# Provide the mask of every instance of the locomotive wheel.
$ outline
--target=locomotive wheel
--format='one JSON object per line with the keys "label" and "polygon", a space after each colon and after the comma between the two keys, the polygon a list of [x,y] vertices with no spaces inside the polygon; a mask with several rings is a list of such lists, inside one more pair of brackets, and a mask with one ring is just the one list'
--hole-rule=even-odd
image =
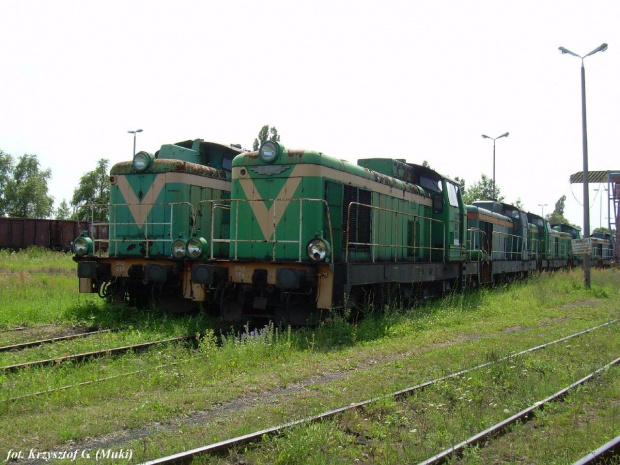
{"label": "locomotive wheel", "polygon": [[116,281],[109,284],[105,287],[105,298],[107,303],[114,304],[124,304],[126,301],[126,290],[124,285],[120,282]]}

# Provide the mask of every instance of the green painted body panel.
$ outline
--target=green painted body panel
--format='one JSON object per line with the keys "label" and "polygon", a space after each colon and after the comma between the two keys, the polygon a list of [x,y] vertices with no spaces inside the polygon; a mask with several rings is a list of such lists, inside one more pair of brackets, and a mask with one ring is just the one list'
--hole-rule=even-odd
{"label": "green painted body panel", "polygon": [[548,221],[544,219],[540,216],[532,213],[528,213],[528,220],[532,223],[529,225],[528,242],[529,246],[532,251],[533,255],[531,258],[540,259],[545,259],[554,258],[551,256],[550,235],[551,229]]}
{"label": "green painted body panel", "polygon": [[506,258],[513,260],[525,260],[529,259],[529,253],[527,249],[528,235],[528,225],[527,216],[524,211],[512,205],[495,201],[476,201],[473,205],[503,215],[507,221],[511,223],[512,227],[501,233],[504,243],[503,250],[506,254]]}
{"label": "green painted body panel", "polygon": [[246,153],[234,159],[232,165],[233,167],[272,165],[290,165],[307,164],[323,166],[357,176],[363,179],[379,181],[388,186],[403,190],[410,192],[418,193],[419,189],[417,187],[394,178],[382,176],[378,173],[351,163],[345,160],[341,160],[315,151],[297,150],[285,150],[274,163],[266,163],[260,159],[257,152]]}
{"label": "green painted body panel", "polygon": [[[112,239],[109,248],[111,255],[142,256],[146,254],[148,240],[148,255],[152,257],[171,256],[170,248],[172,241],[178,238],[189,239],[193,234],[206,236],[210,235],[211,221],[211,210],[203,207],[201,215],[197,215],[196,207],[201,200],[224,199],[229,198],[229,192],[185,183],[166,183],[153,204],[147,203],[140,207],[142,210],[149,209],[143,223],[134,215],[118,186],[112,186],[110,194],[110,235]],[[133,193],[138,197],[140,192],[147,192],[152,185],[157,174],[127,175]],[[219,210],[214,224],[221,229],[217,236],[228,237],[228,211]],[[216,244],[216,255],[223,256],[228,253],[223,244]]]}
{"label": "green painted body panel", "polygon": [[[111,256],[147,256],[151,258],[171,257],[171,243],[178,238],[186,240],[195,235],[210,239],[212,232],[214,237],[229,238],[230,210],[218,209],[213,214],[212,203],[223,200],[226,205],[230,198],[230,171],[232,160],[242,150],[199,140],[170,145],[163,145],[152,162],[144,172],[136,171],[132,162],[120,162],[111,168],[110,215],[110,235],[109,252]],[[228,257],[228,244],[216,242],[213,246],[213,256],[224,258]]]}
{"label": "green painted body panel", "polygon": [[[323,234],[325,221],[323,204],[302,200],[294,200],[286,204],[272,199],[282,198],[286,190],[286,196],[295,199],[322,199],[324,195],[322,180],[312,177],[303,177],[296,188],[291,190],[282,189],[289,177],[273,176],[266,179],[256,176],[254,184],[261,199],[269,199],[265,201],[244,202],[248,199],[241,185],[233,180],[231,197],[243,201],[231,203],[231,237],[236,239],[236,247],[231,245],[230,258],[271,260],[274,256],[281,260],[299,261],[300,256],[305,259],[305,245],[312,239]],[[272,227],[266,234],[251,206],[262,209],[270,227],[274,224],[273,214],[278,214],[278,210],[285,210],[274,231]],[[300,222],[300,214],[307,220]]]}
{"label": "green painted body panel", "polygon": [[[358,160],[359,165],[369,169],[398,179],[414,185],[422,195],[432,196],[437,195],[443,196],[444,209],[440,212],[426,212],[425,216],[430,216],[446,225],[445,231],[442,229],[434,228],[432,235],[433,248],[441,248],[445,250],[445,261],[458,261],[464,258],[466,251],[466,208],[463,202],[460,187],[452,192],[457,194],[452,197],[452,202],[447,191],[449,185],[457,186],[458,185],[433,170],[425,166],[408,163],[401,159],[371,158]],[[442,261],[442,251],[436,250],[433,252],[433,261]],[[429,181],[442,184],[440,192],[433,186],[429,185]]]}
{"label": "green painted body panel", "polygon": [[539,227],[534,224],[530,223],[528,225],[528,249],[531,255],[531,259],[538,259],[542,258],[542,251],[544,250],[541,246],[543,245],[541,241],[541,232]]}
{"label": "green painted body panel", "polygon": [[[512,253],[513,249],[506,241],[506,236],[513,234],[513,226],[509,227],[499,223],[511,222],[510,218],[477,205],[467,205],[467,212],[468,216],[467,223],[467,227],[471,231],[468,237],[468,247],[470,256],[474,259],[506,259],[508,253]],[[490,220],[477,218],[478,215],[483,215],[487,218],[493,218]]]}
{"label": "green painted body panel", "polygon": [[[255,151],[234,158],[231,197],[231,241],[230,258],[236,259],[307,261],[306,246],[309,241],[318,237],[330,242],[335,262],[435,261],[458,260],[464,256],[466,234],[465,225],[465,208],[459,191],[457,199],[460,203],[453,207],[448,204],[441,213],[435,214],[431,206],[431,192],[408,182],[316,152],[284,150],[272,163],[263,162]],[[380,160],[366,163],[387,172],[395,166],[413,174],[416,165],[408,165],[396,160]],[[420,203],[404,198],[404,194],[418,196],[425,201]],[[318,167],[327,168],[325,176],[307,175],[321,171]],[[378,192],[376,183],[391,188]],[[273,202],[277,198],[293,200]]]}
{"label": "green painted body panel", "polygon": [[[557,224],[553,226],[553,230],[569,235],[571,239],[570,246],[567,246],[568,250],[567,254],[572,257],[583,259],[583,254],[573,255],[573,246],[572,239],[581,239],[581,230],[569,224],[561,223],[563,224]],[[562,242],[568,242],[565,238]]]}

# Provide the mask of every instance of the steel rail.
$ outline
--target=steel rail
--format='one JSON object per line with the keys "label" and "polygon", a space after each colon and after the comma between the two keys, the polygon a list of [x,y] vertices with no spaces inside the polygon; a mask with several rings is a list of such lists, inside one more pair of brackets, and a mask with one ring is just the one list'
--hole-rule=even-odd
{"label": "steel rail", "polygon": [[591,452],[574,463],[573,465],[600,464],[609,463],[608,458],[620,455],[620,436],[618,436],[602,446]]}
{"label": "steel rail", "polygon": [[187,341],[195,338],[195,336],[185,336],[143,343],[133,345],[101,350],[79,354],[62,356],[56,358],[23,363],[0,367],[0,372],[15,372],[21,370],[42,366],[57,365],[63,362],[69,361],[74,362],[78,362],[103,356],[120,354],[131,351],[141,351],[156,345],[171,343],[176,342]]}
{"label": "steel rail", "polygon": [[172,455],[145,462],[141,465],[153,465],[187,463],[191,462],[195,456],[211,453],[222,453],[235,447],[244,445],[253,442],[260,442],[264,437],[277,435],[285,430],[299,425],[310,424],[337,416],[345,412],[360,408],[381,400],[403,398],[434,384],[450,379],[455,378],[479,369],[557,344],[618,322],[620,320],[616,319],[553,341],[502,357],[494,361],[488,362],[416,385],[389,394],[355,403],[310,417],[294,421],[245,435],[233,438]]}
{"label": "steel rail", "polygon": [[133,375],[144,373],[151,371],[174,366],[191,361],[193,359],[186,359],[179,361],[160,365],[150,368],[132,371],[106,377],[78,383],[45,390],[14,397],[8,399],[8,402],[13,402],[39,396],[41,395],[68,390],[72,388],[86,386],[100,382],[107,381]]}
{"label": "steel rail", "polygon": [[4,333],[22,331],[28,328],[24,326],[17,326],[15,327],[9,328],[0,330],[0,334]]}
{"label": "steel rail", "polygon": [[21,326],[16,326],[11,328],[7,328],[0,330],[0,334],[3,333],[19,331],[23,331],[24,330],[33,328],[33,329],[52,326],[59,326],[58,324],[50,323],[45,323],[35,326],[27,326],[29,325]]}
{"label": "steel rail", "polygon": [[505,432],[508,427],[518,422],[522,422],[530,418],[535,411],[544,408],[545,404],[561,400],[573,389],[591,380],[597,375],[620,363],[620,357],[598,369],[583,378],[540,401],[539,401],[514,415],[469,438],[418,464],[419,465],[427,465],[444,463],[453,456],[460,456],[464,449],[469,446],[478,445],[490,437],[496,437]]}
{"label": "steel rail", "polygon": [[113,330],[107,329],[103,330],[89,331],[81,333],[51,338],[28,342],[9,345],[0,347],[0,352],[4,352],[14,350],[22,350],[22,349],[34,347],[46,344],[51,343],[66,341],[75,339],[88,337],[105,333],[111,332]]}

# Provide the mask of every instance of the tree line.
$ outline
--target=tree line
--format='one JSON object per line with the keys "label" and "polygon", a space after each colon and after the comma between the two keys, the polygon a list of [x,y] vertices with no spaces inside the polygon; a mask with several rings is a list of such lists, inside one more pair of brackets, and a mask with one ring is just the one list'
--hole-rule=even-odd
{"label": "tree line", "polygon": [[69,203],[64,198],[56,210],[54,207],[54,198],[49,194],[48,183],[52,175],[51,168],[43,169],[36,154],[25,154],[16,159],[0,149],[0,216],[4,216],[20,218],[50,218],[89,221],[91,217],[89,204],[107,204],[109,200],[109,194],[110,188],[108,176],[109,159],[100,159],[95,169],[83,175]]}
{"label": "tree line", "polygon": [[[105,205],[109,202],[110,188],[108,173],[109,160],[103,158],[98,161],[95,169],[86,173],[81,177],[70,201],[62,200],[55,211],[53,207],[54,199],[48,192],[48,182],[52,175],[50,168],[42,169],[36,155],[23,155],[16,160],[10,155],[0,149],[0,216],[31,218],[51,218],[87,221],[92,220],[91,204]],[[482,173],[480,180],[466,188],[465,179],[453,178],[460,186],[466,204],[471,204],[475,201],[491,199],[493,192],[493,180]],[[258,150],[261,144],[268,140],[277,142],[281,139],[276,128],[265,124],[259,132],[252,145],[254,150]],[[544,217],[553,224],[570,223],[564,216],[565,194],[556,203],[553,211]],[[107,214],[104,209],[98,209],[96,221],[107,221]],[[496,185],[495,194],[497,201],[504,202],[505,198],[501,193],[500,187]],[[522,201],[518,198],[512,205],[522,208]],[[597,228],[593,232],[608,232],[607,228]],[[429,162],[425,160],[422,165],[430,168]]]}

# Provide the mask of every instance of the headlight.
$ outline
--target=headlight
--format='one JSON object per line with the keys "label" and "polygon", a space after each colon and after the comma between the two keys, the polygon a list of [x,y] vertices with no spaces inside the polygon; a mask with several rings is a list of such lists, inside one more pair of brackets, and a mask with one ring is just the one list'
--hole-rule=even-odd
{"label": "headlight", "polygon": [[172,243],[172,256],[175,258],[180,259],[185,257],[186,253],[186,248],[185,241],[180,239],[176,240]]}
{"label": "headlight", "polygon": [[73,249],[76,255],[83,256],[89,254],[92,250],[92,240],[87,237],[80,236],[74,240]]}
{"label": "headlight", "polygon": [[329,252],[329,246],[327,242],[322,239],[313,239],[308,243],[307,247],[307,251],[308,257],[316,262],[320,262],[325,260]]}
{"label": "headlight", "polygon": [[277,157],[279,148],[278,144],[272,141],[268,141],[263,143],[259,151],[259,155],[262,160],[266,162],[272,162]]}
{"label": "headlight", "polygon": [[133,164],[134,168],[138,171],[143,171],[147,169],[150,165],[152,161],[152,155],[146,152],[142,151],[134,155]]}
{"label": "headlight", "polygon": [[187,253],[190,258],[194,259],[200,257],[207,248],[207,242],[204,238],[192,237],[187,242]]}

